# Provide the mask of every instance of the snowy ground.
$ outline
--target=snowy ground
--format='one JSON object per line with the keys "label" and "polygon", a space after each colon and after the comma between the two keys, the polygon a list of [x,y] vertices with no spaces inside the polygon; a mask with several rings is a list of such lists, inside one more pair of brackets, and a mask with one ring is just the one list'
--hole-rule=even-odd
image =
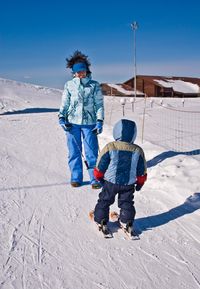
{"label": "snowy ground", "polygon": [[[0,102],[1,106],[0,125],[0,181],[0,285],[0,289],[48,289],[117,289],[166,289],[173,288],[195,289],[200,288],[200,235],[199,220],[200,214],[199,153],[200,145],[199,138],[193,135],[199,133],[199,121],[197,126],[196,119],[192,122],[197,129],[190,129],[194,142],[189,155],[184,148],[187,142],[181,142],[181,151],[173,150],[169,141],[163,146],[166,134],[151,122],[145,123],[145,131],[143,142],[139,131],[138,142],[144,149],[148,163],[148,180],[143,189],[135,194],[135,201],[137,212],[135,224],[141,231],[140,240],[136,241],[126,240],[121,232],[114,232],[114,239],[104,240],[88,217],[88,212],[94,207],[99,191],[91,189],[87,182],[89,178],[85,170],[85,185],[73,190],[69,184],[70,173],[68,169],[64,135],[57,123],[57,111],[61,98],[60,91],[0,80]],[[112,139],[112,124],[122,116],[122,108],[118,100],[106,96],[106,122],[103,133],[99,138],[101,148]],[[130,104],[125,111],[125,116],[136,120],[140,129],[142,129],[143,102],[139,100],[133,114]],[[200,111],[200,99],[187,100],[187,110]],[[155,115],[163,119],[163,109],[155,105]],[[173,99],[171,106],[179,106],[180,100]],[[155,132],[163,137],[157,140]],[[154,141],[149,137],[155,134]],[[116,203],[111,209],[117,209]],[[167,136],[171,133],[168,129]]]}

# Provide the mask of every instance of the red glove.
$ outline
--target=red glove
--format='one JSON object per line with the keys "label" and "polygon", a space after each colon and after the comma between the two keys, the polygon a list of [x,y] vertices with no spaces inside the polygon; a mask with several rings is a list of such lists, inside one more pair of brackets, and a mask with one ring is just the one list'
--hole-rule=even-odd
{"label": "red glove", "polygon": [[105,174],[97,169],[99,168],[94,168],[94,176],[97,181],[99,181],[103,180],[104,175]]}
{"label": "red glove", "polygon": [[136,191],[142,190],[141,189],[145,182],[147,178],[147,174],[146,174],[142,176],[137,176],[136,187]]}

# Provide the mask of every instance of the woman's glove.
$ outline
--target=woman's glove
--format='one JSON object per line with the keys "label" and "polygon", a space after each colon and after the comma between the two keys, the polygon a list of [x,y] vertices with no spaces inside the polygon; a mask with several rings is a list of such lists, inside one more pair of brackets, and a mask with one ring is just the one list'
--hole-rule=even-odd
{"label": "woman's glove", "polygon": [[96,125],[92,131],[94,133],[98,135],[98,134],[102,133],[103,129],[103,121],[101,120],[97,120],[97,121]]}
{"label": "woman's glove", "polygon": [[72,124],[67,121],[66,121],[64,117],[60,117],[59,119],[59,123],[61,127],[62,127],[65,132],[69,132],[71,129],[72,128]]}

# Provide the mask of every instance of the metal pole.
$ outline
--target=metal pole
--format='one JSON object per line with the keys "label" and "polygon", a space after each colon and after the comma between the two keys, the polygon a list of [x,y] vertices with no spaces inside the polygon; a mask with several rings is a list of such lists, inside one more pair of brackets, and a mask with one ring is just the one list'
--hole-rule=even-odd
{"label": "metal pole", "polygon": [[137,88],[136,77],[137,73],[136,60],[136,31],[138,28],[138,24],[135,20],[131,25],[132,28],[134,33],[134,96],[136,101],[137,92]]}
{"label": "metal pole", "polygon": [[124,105],[123,106],[123,116],[125,116]]}

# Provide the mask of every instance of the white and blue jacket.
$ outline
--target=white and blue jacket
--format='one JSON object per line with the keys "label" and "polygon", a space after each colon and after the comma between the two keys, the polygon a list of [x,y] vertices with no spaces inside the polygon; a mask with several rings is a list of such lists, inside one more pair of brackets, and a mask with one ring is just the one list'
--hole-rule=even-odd
{"label": "white and blue jacket", "polygon": [[59,112],[59,117],[64,117],[66,121],[68,121],[73,124],[84,125],[90,125],[95,124],[97,120],[103,120],[104,116],[103,97],[100,85],[97,81],[95,81],[88,77],[82,79],[75,77],[71,80],[66,82],[62,96],[62,103]]}

